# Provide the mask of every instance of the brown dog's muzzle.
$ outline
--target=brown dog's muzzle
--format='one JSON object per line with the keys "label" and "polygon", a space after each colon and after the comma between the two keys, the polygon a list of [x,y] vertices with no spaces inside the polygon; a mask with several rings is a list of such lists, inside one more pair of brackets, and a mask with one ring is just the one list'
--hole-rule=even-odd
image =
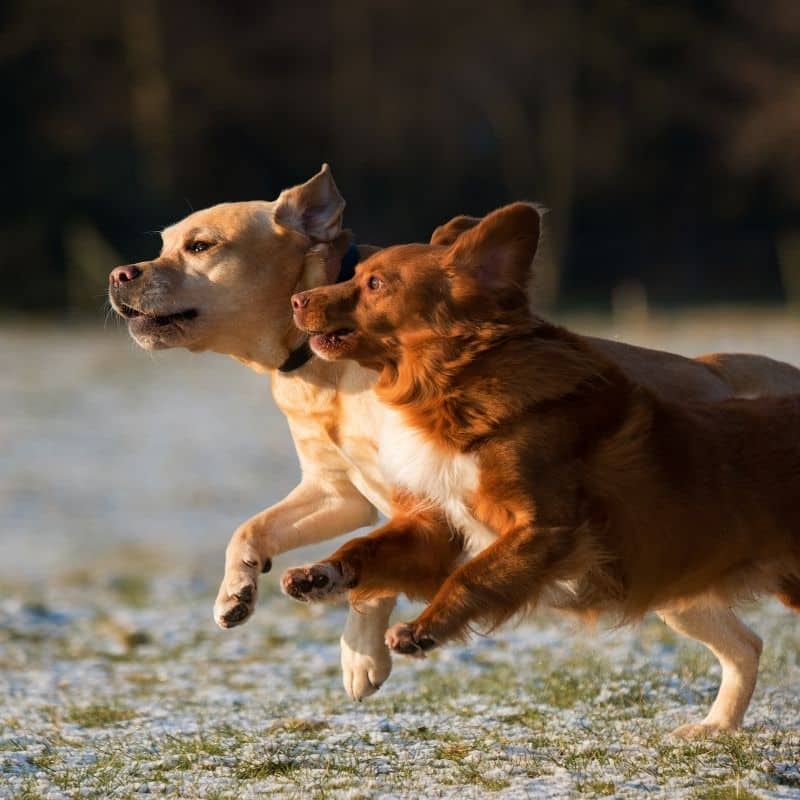
{"label": "brown dog's muzzle", "polygon": [[312,350],[323,358],[332,359],[340,358],[351,354],[355,339],[355,322],[353,312],[357,303],[358,290],[352,280],[341,284],[313,289],[295,294],[291,299],[295,325],[310,335],[309,341]]}
{"label": "brown dog's muzzle", "polygon": [[302,330],[312,333],[319,333],[342,327],[353,327],[352,311],[355,306],[355,291],[351,281],[340,284],[303,291],[292,296],[291,301],[295,324]]}
{"label": "brown dog's muzzle", "polygon": [[308,330],[309,305],[311,300],[310,291],[303,291],[292,296],[291,301],[295,325],[302,330]]}

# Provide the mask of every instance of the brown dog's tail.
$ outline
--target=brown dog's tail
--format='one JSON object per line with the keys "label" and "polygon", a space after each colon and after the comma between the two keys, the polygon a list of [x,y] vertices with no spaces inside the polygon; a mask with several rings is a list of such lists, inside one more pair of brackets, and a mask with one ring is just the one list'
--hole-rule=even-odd
{"label": "brown dog's tail", "polygon": [[791,394],[800,394],[800,369],[789,364],[762,355],[717,353],[698,357],[696,360],[705,364],[727,384],[736,397],[777,396]]}

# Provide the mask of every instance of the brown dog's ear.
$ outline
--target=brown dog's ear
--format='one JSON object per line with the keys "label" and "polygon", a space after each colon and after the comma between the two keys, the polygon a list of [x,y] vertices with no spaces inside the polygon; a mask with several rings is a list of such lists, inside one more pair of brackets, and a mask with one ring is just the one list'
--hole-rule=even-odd
{"label": "brown dog's ear", "polygon": [[437,227],[433,232],[430,241],[430,245],[445,246],[451,246],[459,236],[465,231],[473,228],[480,223],[481,218],[464,215],[458,215],[442,225]]}
{"label": "brown dog's ear", "polygon": [[541,227],[541,210],[533,204],[518,202],[499,209],[486,216],[475,227],[462,233],[450,248],[449,255],[456,275],[467,275],[485,289],[498,290],[515,288],[524,290],[532,273],[532,263],[537,250]]}
{"label": "brown dog's ear", "polygon": [[277,199],[274,214],[274,221],[281,226],[295,230],[317,241],[332,241],[340,232],[345,202],[334,181],[329,165],[325,163],[317,174],[303,184],[283,190]]}

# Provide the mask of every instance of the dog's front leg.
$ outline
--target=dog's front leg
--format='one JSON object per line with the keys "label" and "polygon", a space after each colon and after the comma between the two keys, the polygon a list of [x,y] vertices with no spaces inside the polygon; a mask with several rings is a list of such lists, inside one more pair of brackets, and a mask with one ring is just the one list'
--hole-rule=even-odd
{"label": "dog's front leg", "polygon": [[373,506],[347,481],[321,481],[309,476],[280,502],[250,519],[239,527],[233,535],[226,550],[225,573],[214,607],[214,619],[220,627],[229,628],[244,622],[253,611],[256,599],[258,574],[269,570],[274,556],[285,551],[327,539],[374,522],[377,514]]}
{"label": "dog's front leg", "polygon": [[352,699],[359,700],[376,691],[392,669],[389,652],[384,643],[384,636],[395,601],[395,594],[403,592],[415,597],[431,597],[454,567],[462,547],[461,538],[454,535],[441,513],[425,512],[409,519],[394,519],[373,533],[351,540],[325,560],[316,564],[287,570],[282,579],[282,587],[287,594],[301,600],[319,600],[350,592],[351,609],[341,643],[343,679],[346,691]]}
{"label": "dog's front leg", "polygon": [[342,678],[345,691],[352,700],[360,701],[376,692],[391,673],[391,655],[384,642],[384,636],[396,601],[396,597],[383,597],[364,601],[355,606],[350,606],[347,621],[340,642]]}
{"label": "dog's front leg", "polygon": [[[333,481],[307,477],[295,490],[279,503],[240,526],[232,538],[226,551],[226,570],[215,605],[214,617],[221,627],[228,628],[240,624],[252,613],[255,604],[258,574],[271,568],[271,557],[293,548],[323,540],[374,522],[376,515],[374,507],[347,481]],[[395,601],[395,597],[384,597],[360,604],[358,609],[350,608],[341,643],[341,662],[344,687],[351,699],[361,700],[377,691],[391,673],[391,658],[384,641],[384,635]]]}
{"label": "dog's front leg", "polygon": [[535,603],[542,589],[554,580],[576,577],[587,567],[581,558],[583,529],[571,527],[524,528],[508,532],[453,573],[442,585],[429,605],[417,619],[409,623],[398,623],[387,631],[386,642],[390,649],[406,655],[422,657],[426,651],[451,639],[464,638],[472,623],[482,623],[494,628],[526,606]]}
{"label": "dog's front leg", "polygon": [[437,511],[424,511],[417,514],[396,516],[383,526],[369,534],[349,541],[328,557],[317,563],[286,570],[281,580],[283,592],[298,600],[311,602],[324,600],[349,592],[351,603],[357,606],[372,598],[393,596],[403,593],[414,599],[428,599],[434,596],[448,575],[454,570],[463,546],[461,537],[453,533],[443,515]]}

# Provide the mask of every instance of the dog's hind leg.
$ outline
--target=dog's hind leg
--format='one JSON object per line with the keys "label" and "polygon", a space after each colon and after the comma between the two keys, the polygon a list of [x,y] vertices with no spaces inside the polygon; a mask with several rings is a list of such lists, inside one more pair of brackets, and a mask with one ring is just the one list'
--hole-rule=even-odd
{"label": "dog's hind leg", "polygon": [[697,605],[686,608],[662,610],[658,612],[663,621],[675,631],[704,644],[719,660],[722,670],[722,678],[717,696],[705,719],[701,723],[683,725],[672,732],[675,736],[692,737],[709,735],[719,731],[736,730],[741,724],[755,687],[762,644],[760,637],[743,624],[729,607]]}

